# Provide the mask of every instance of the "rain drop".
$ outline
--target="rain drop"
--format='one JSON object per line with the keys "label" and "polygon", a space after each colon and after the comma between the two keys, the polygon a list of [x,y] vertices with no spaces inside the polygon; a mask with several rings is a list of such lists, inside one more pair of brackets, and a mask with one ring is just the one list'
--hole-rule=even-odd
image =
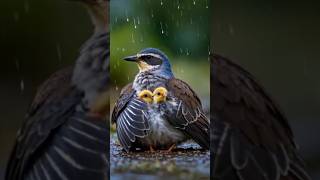
{"label": "rain drop", "polygon": [[132,42],[133,43],[135,43],[135,41],[133,33],[131,34]]}
{"label": "rain drop", "polygon": [[189,56],[190,55],[189,50],[190,49],[186,48],[186,55]]}
{"label": "rain drop", "polygon": [[22,79],[21,78],[20,84],[20,88],[21,92],[23,92],[25,88],[24,80]]}
{"label": "rain drop", "polygon": [[160,22],[161,30],[161,34],[165,34],[164,33],[162,22]]}
{"label": "rain drop", "polygon": [[62,57],[60,44],[57,43],[56,48],[59,62],[60,61],[61,62],[62,61]]}
{"label": "rain drop", "polygon": [[229,31],[231,35],[234,35],[234,29],[232,25],[230,23],[229,26]]}
{"label": "rain drop", "polygon": [[129,19],[127,11],[125,11],[126,19],[127,22],[129,22]]}
{"label": "rain drop", "polygon": [[138,16],[137,21],[138,25],[140,25],[140,18]]}
{"label": "rain drop", "polygon": [[26,13],[29,13],[30,7],[29,6],[29,2],[27,1],[25,1],[24,5],[24,9]]}
{"label": "rain drop", "polygon": [[18,60],[16,60],[15,63],[16,68],[19,73],[20,70],[20,64]]}
{"label": "rain drop", "polygon": [[19,22],[20,16],[18,12],[14,12],[13,17],[14,15],[14,19],[17,23],[18,20]]}
{"label": "rain drop", "polygon": [[134,17],[133,21],[134,19],[134,28],[137,29],[137,27],[136,22]]}

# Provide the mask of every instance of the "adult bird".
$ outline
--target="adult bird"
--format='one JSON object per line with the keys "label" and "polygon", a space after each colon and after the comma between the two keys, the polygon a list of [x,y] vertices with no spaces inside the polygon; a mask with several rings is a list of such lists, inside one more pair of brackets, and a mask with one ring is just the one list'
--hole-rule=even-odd
{"label": "adult bird", "polygon": [[[124,60],[137,63],[139,68],[139,72],[136,76],[134,81],[123,88],[112,114],[112,120],[117,126],[117,133],[120,143],[126,151],[134,150],[137,148],[145,149],[149,148],[152,152],[155,149],[166,149],[170,151],[176,145],[188,139],[192,139],[205,149],[209,149],[209,121],[204,114],[200,100],[196,94],[187,83],[174,77],[168,57],[164,53],[157,49],[153,48],[146,48],[135,55],[124,58]],[[151,91],[153,96],[152,104],[144,101],[139,98],[139,94],[144,91]],[[159,93],[158,97],[154,97],[157,92]]]}
{"label": "adult bird", "polygon": [[91,179],[93,180],[108,179],[108,145],[109,133],[106,120],[109,108],[107,97],[107,93],[109,77],[109,36],[107,30],[107,15],[108,5],[107,1],[83,0],[88,8],[95,26],[95,30],[93,35],[83,46],[75,65],[70,66],[55,73],[40,86],[28,112],[22,126],[17,135],[16,141],[7,165],[5,180],[37,179],[41,180],[60,179],[66,180],[70,179]]}
{"label": "adult bird", "polygon": [[210,57],[212,65],[211,70],[212,107],[211,111],[213,119],[211,123],[211,132],[212,158],[211,171],[212,179],[219,180],[306,180],[310,179],[304,168],[303,162],[299,155],[297,147],[293,139],[293,134],[286,118],[277,105],[250,73],[231,61],[221,56],[215,54]]}

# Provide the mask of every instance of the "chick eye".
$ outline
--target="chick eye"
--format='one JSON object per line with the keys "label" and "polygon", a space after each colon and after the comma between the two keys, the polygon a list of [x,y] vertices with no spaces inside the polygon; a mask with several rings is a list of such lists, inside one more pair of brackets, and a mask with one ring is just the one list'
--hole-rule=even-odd
{"label": "chick eye", "polygon": [[145,93],[144,97],[148,97],[147,93],[146,95]]}
{"label": "chick eye", "polygon": [[158,92],[157,95],[160,96],[161,94],[162,93]]}

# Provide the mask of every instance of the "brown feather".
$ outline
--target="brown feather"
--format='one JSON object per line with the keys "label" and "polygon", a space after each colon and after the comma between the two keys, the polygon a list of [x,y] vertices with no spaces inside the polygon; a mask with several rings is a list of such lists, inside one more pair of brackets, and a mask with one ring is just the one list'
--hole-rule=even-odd
{"label": "brown feather", "polygon": [[62,99],[68,92],[70,88],[71,80],[73,72],[74,66],[70,66],[68,67],[60,70],[51,75],[47,80],[40,85],[29,109],[28,114],[28,115],[32,115],[33,113],[37,111],[38,108],[53,101],[58,100],[58,101]]}
{"label": "brown feather", "polygon": [[116,103],[115,104],[112,114],[111,121],[112,123],[116,123],[118,117],[120,113],[128,102],[135,91],[132,87],[133,84],[131,83],[129,83],[121,90],[120,95]]}
{"label": "brown feather", "polygon": [[[214,120],[212,127],[212,144],[214,151],[214,161],[211,165],[216,169],[213,169],[213,175],[214,179],[224,179],[226,175],[221,173],[228,170],[229,174],[234,172],[233,179],[242,179],[259,178],[272,179],[276,180],[281,179],[307,180],[309,178],[304,169],[301,161],[297,161],[295,157],[299,156],[293,138],[293,133],[284,114],[279,110],[279,106],[275,103],[250,73],[231,61],[215,54],[210,57],[212,62],[211,72],[212,106],[211,112]],[[247,159],[247,164],[243,164],[245,156]],[[238,145],[235,141],[242,141]],[[230,147],[232,150],[232,157],[230,154]],[[221,124],[216,127],[215,124]],[[291,172],[288,173],[289,168]]]}
{"label": "brown feather", "polygon": [[180,129],[198,143],[202,147],[209,150],[210,145],[209,122],[208,118],[204,114],[201,103],[200,99],[197,95],[188,84],[183,81],[178,79],[173,78],[168,81],[167,86],[169,95],[177,99],[181,102],[181,108],[176,110],[178,111],[173,113],[167,113],[169,114],[167,118],[169,122],[174,126]]}

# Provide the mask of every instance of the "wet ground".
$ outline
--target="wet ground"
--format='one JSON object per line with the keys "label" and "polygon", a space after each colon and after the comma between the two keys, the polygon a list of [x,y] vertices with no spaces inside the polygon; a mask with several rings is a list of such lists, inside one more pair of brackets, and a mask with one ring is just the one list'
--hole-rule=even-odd
{"label": "wet ground", "polygon": [[111,180],[120,180],[124,179],[137,180],[156,180],[161,179],[172,180],[181,179],[186,180],[190,179],[201,180],[209,179],[210,175],[210,155],[209,151],[201,151],[199,146],[191,141],[178,146],[173,152],[168,153],[164,151],[148,152],[137,152],[127,153],[123,151],[117,140],[116,135],[112,135],[111,140],[110,152],[111,168]]}

